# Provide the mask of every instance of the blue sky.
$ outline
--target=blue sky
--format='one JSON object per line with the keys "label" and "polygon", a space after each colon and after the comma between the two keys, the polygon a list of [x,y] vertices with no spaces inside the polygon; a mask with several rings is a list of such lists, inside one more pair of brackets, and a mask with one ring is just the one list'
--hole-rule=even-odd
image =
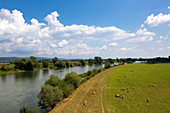
{"label": "blue sky", "polygon": [[110,57],[114,58],[119,57],[147,57],[166,56],[170,55],[170,0],[107,0],[49,0],[0,0],[0,46],[0,56],[31,56],[29,55],[48,57],[54,57],[54,56],[66,58],[92,58],[97,55],[106,58]]}

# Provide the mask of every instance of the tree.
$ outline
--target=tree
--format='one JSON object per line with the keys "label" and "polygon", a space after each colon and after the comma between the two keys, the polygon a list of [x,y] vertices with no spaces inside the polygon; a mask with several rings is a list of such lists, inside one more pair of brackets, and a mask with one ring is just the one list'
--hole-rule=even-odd
{"label": "tree", "polygon": [[86,65],[86,61],[82,59],[80,60],[79,61],[82,66],[84,66]]}
{"label": "tree", "polygon": [[109,59],[107,61],[111,64],[115,63],[113,62],[115,61],[111,58],[107,58]]}
{"label": "tree", "polygon": [[49,79],[44,83],[47,85],[53,86],[57,86],[59,84],[61,84],[59,83],[63,81],[59,78],[59,77],[54,75],[53,73],[51,76],[50,74],[50,79]]}
{"label": "tree", "polygon": [[19,59],[16,59],[16,61],[15,59],[13,63],[15,64],[15,67],[13,68],[20,69],[20,66],[21,64]]}
{"label": "tree", "polygon": [[47,61],[43,61],[43,68],[48,68],[49,64]]}
{"label": "tree", "polygon": [[74,86],[72,84],[64,82],[63,80],[62,82],[59,82],[61,83],[57,86],[61,89],[62,89],[64,99],[65,98],[66,98],[71,94],[74,89]]}
{"label": "tree", "polygon": [[66,67],[70,67],[72,65],[68,62],[64,63],[66,64]]}
{"label": "tree", "polygon": [[93,59],[89,59],[88,62],[89,65],[93,65],[94,64],[94,60]]}
{"label": "tree", "polygon": [[106,61],[105,66],[104,68],[107,69],[111,67],[110,63],[108,61],[107,63]]}
{"label": "tree", "polygon": [[102,58],[101,57],[97,57],[97,55],[94,59],[94,63],[97,64],[101,64],[102,62]]}
{"label": "tree", "polygon": [[64,61],[61,60],[55,63],[56,68],[57,67],[65,67],[66,65]]}
{"label": "tree", "polygon": [[55,64],[58,60],[58,58],[56,57],[53,59],[52,60],[53,64]]}
{"label": "tree", "polygon": [[40,93],[38,95],[39,103],[38,101],[39,106],[42,106],[40,107],[47,110],[48,109],[50,110],[55,107],[55,105],[63,99],[63,95],[62,90],[57,87],[58,86],[53,87],[49,85],[44,85],[41,89]]}
{"label": "tree", "polygon": [[68,84],[70,83],[71,84],[74,86],[74,89],[78,88],[78,87],[80,84],[80,78],[77,74],[76,72],[73,72],[66,74],[64,79],[62,80]]}
{"label": "tree", "polygon": [[34,63],[36,61],[36,57],[32,56],[30,56],[30,61],[31,59]]}
{"label": "tree", "polygon": [[32,60],[28,60],[26,63],[25,68],[27,70],[33,70],[34,68],[34,62]]}
{"label": "tree", "polygon": [[40,113],[38,109],[37,108],[29,110],[28,109],[27,107],[24,107],[20,108],[20,109],[19,113]]}

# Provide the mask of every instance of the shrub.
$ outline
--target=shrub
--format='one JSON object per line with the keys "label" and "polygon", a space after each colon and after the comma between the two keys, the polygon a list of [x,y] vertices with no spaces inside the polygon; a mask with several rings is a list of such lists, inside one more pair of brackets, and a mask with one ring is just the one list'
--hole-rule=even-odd
{"label": "shrub", "polygon": [[40,107],[47,110],[48,109],[50,110],[55,107],[55,105],[63,99],[63,95],[62,90],[57,87],[58,86],[53,87],[49,85],[44,85],[41,89],[40,93],[38,94],[39,102],[38,101],[39,106],[42,106]]}
{"label": "shrub", "polygon": [[50,74],[50,79],[49,79],[44,83],[47,85],[53,86],[57,86],[62,80],[57,76],[56,77],[53,73],[51,76]]}
{"label": "shrub", "polygon": [[65,81],[68,85],[69,83],[73,85],[75,89],[80,85],[80,77],[76,74],[78,73],[72,72],[67,74],[66,73],[64,80],[63,78],[64,83]]}
{"label": "shrub", "polygon": [[107,69],[111,67],[110,63],[108,61],[107,63],[106,61],[105,66],[104,68]]}
{"label": "shrub", "polygon": [[62,82],[57,86],[62,90],[63,94],[63,97],[66,98],[71,94],[74,89],[74,86],[71,84],[66,84],[64,81]]}

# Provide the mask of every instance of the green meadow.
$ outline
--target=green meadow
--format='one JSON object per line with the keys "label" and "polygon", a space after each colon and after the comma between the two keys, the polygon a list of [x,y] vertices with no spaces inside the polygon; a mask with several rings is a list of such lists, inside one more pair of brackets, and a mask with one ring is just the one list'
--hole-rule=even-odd
{"label": "green meadow", "polygon": [[[123,113],[121,112],[128,113],[126,112],[133,113],[165,113],[170,112],[170,66],[169,62],[164,64],[132,64],[121,66],[115,70],[110,73],[106,79],[105,82],[106,87],[104,88],[103,95],[103,100],[104,111],[110,113]],[[123,95],[123,100],[122,97],[115,97],[116,94],[121,95]]]}

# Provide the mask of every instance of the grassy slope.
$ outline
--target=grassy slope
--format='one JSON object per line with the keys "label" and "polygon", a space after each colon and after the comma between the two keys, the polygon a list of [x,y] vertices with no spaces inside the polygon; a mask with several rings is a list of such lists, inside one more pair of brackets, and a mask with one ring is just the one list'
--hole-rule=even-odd
{"label": "grassy slope", "polygon": [[[63,101],[54,108],[51,112],[52,113],[88,113],[86,112],[95,113],[102,113],[102,97],[103,82],[108,74],[109,73],[110,73],[115,69],[118,67],[114,67],[98,74],[86,82],[81,85],[80,86],[80,87],[75,90],[71,96]],[[86,100],[87,102],[87,106],[85,106],[83,105]],[[93,95],[94,90],[96,93],[96,95]]]}
{"label": "grassy slope", "polygon": [[[152,65],[144,64],[135,64],[131,65],[126,65],[119,68],[112,73],[108,80],[107,85],[106,91],[107,95],[104,95],[103,98],[107,98],[108,107],[110,110],[110,112],[127,112],[140,113],[138,112],[145,113],[163,113],[170,112],[170,64],[156,64]],[[115,94],[120,94],[124,95],[124,99],[119,98],[115,98]],[[120,89],[123,88],[130,88],[130,93],[125,92],[127,91],[121,91]],[[153,84],[155,82],[157,86],[158,87],[149,87],[149,84]],[[146,101],[147,97],[150,101],[148,104]],[[106,109],[107,107],[106,102],[104,105]],[[119,79],[122,81],[120,82],[115,79]],[[136,89],[132,89],[135,85]],[[105,109],[104,110],[109,112],[109,110]],[[123,77],[126,76],[128,77]]]}
{"label": "grassy slope", "polygon": [[[75,91],[73,93],[70,97],[66,99],[56,106],[50,113],[104,113],[123,112],[127,113],[128,112],[137,113],[141,112],[141,113],[145,112],[154,113],[164,113],[170,111],[170,81],[170,64],[156,64],[152,65],[144,64],[132,64],[116,67],[111,68],[97,75],[91,79],[84,83]],[[115,94],[124,94],[124,99],[118,98],[115,97]],[[125,91],[120,91],[121,88],[130,88],[130,94]],[[157,87],[148,87],[149,85],[154,83],[154,81],[157,85]],[[87,106],[82,105],[87,100]],[[148,104],[146,101],[149,97],[150,101]],[[135,85],[137,89],[132,89]],[[94,90],[96,93],[96,95],[93,95]],[[115,79],[120,79],[120,82]],[[123,76],[127,76],[126,78]]]}

